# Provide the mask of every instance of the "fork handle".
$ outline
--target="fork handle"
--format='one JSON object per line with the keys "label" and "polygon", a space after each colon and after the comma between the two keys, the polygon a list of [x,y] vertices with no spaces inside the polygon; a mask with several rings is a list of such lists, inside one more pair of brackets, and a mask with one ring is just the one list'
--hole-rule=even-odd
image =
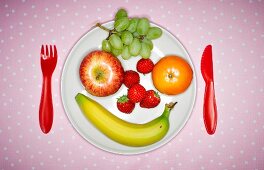
{"label": "fork handle", "polygon": [[43,133],[47,134],[50,130],[52,125],[53,119],[53,106],[52,101],[51,84],[51,76],[44,76],[43,78],[42,91],[40,104],[39,111],[39,119],[40,127],[43,132]]}
{"label": "fork handle", "polygon": [[203,114],[205,126],[208,133],[209,134],[211,135],[215,133],[216,128],[217,124],[217,110],[215,96],[214,85],[213,81],[209,81],[211,82],[206,82],[205,92],[204,97],[204,101]]}

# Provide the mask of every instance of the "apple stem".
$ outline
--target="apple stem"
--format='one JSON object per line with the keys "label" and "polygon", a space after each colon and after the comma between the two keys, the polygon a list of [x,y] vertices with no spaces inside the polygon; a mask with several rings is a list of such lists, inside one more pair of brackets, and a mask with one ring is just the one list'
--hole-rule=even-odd
{"label": "apple stem", "polygon": [[99,79],[102,74],[103,73],[98,73],[97,77],[96,75],[96,80],[100,80]]}

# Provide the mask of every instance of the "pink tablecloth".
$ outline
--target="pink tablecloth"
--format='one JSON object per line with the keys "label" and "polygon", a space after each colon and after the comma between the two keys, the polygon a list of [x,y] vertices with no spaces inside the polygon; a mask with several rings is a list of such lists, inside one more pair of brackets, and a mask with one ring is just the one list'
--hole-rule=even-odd
{"label": "pink tablecloth", "polygon": [[[116,1],[90,1],[84,0],[58,1],[33,1],[29,0],[9,1],[1,0],[0,5],[0,136],[0,169],[114,169],[130,170],[143,169],[254,169],[264,169],[264,67],[264,4],[262,0],[236,1],[221,0],[215,1],[204,1],[198,0],[192,1],[174,0],[164,1],[136,1],[132,0]],[[197,98],[193,112],[188,122],[182,131],[173,139],[169,143],[158,149],[144,154],[129,156],[116,155],[101,150],[90,144],[77,133],[70,123],[64,111],[60,95],[60,78],[64,62],[70,49],[79,38],[98,21],[103,22],[111,20],[119,7],[127,8],[130,16],[147,16],[154,22],[165,27],[182,41],[190,54],[195,66],[198,87]],[[40,44],[53,43],[57,45],[59,56],[57,67],[54,73],[53,92],[55,116],[52,130],[48,135],[44,135],[40,130],[38,122],[38,110],[41,88],[42,74],[40,68]],[[214,136],[208,136],[203,125],[202,110],[204,83],[200,73],[200,61],[203,48],[208,44],[212,44],[214,52],[215,86],[218,105],[219,119],[217,130]]]}

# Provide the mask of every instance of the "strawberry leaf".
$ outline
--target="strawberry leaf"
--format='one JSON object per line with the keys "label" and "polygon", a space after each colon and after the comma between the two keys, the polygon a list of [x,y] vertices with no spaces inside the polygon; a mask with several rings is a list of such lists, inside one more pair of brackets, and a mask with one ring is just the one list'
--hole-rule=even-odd
{"label": "strawberry leaf", "polygon": [[128,102],[129,99],[128,99],[127,95],[124,95],[118,98],[118,100],[119,103],[124,103]]}

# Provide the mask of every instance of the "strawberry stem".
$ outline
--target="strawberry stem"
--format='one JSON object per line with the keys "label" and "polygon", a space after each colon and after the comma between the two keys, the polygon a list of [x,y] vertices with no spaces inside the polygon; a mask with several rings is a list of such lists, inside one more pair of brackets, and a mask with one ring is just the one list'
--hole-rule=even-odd
{"label": "strawberry stem", "polygon": [[124,95],[122,96],[117,99],[119,101],[117,102],[123,103],[127,102],[129,100],[127,96],[128,95]]}

